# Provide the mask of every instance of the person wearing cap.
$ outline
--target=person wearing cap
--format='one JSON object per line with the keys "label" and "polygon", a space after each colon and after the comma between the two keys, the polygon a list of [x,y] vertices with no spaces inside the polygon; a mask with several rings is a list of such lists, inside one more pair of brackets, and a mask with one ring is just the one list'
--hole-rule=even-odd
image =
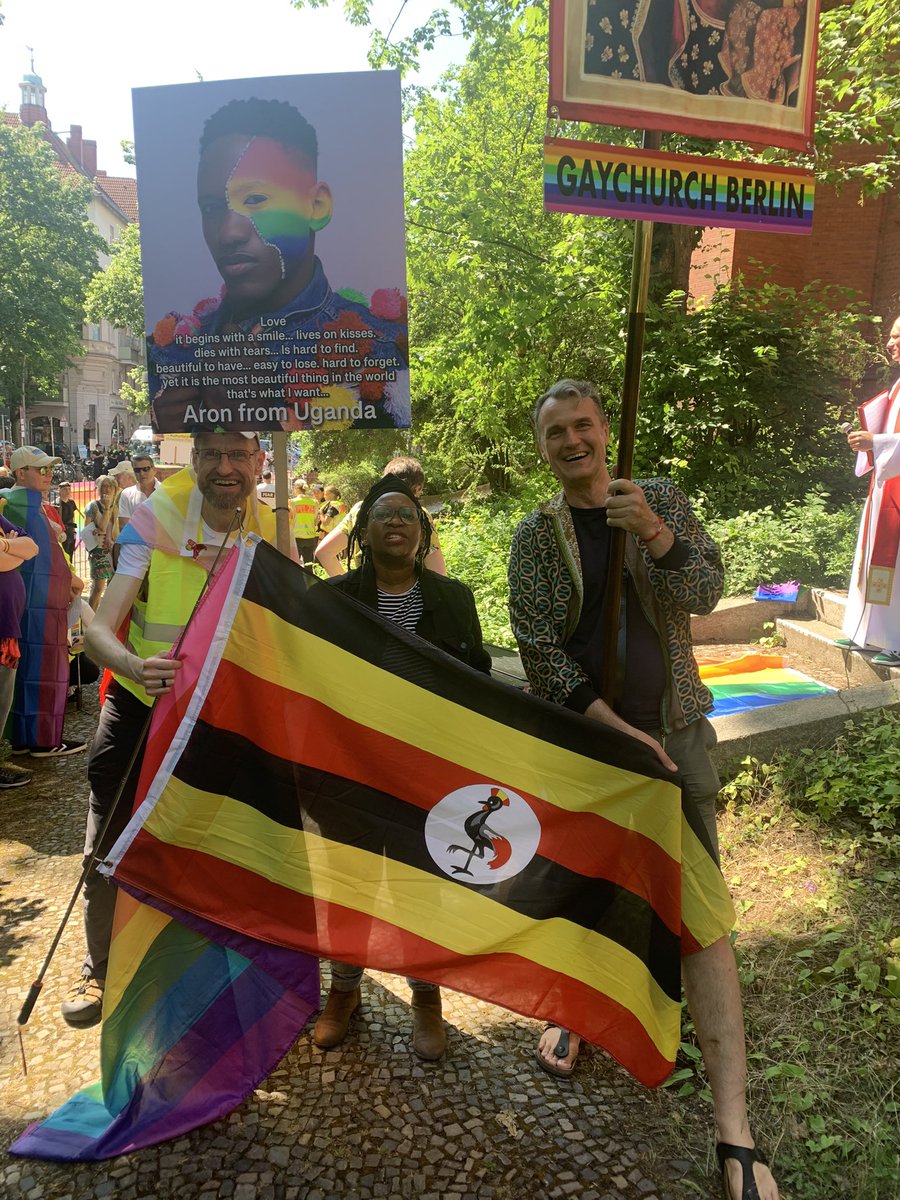
{"label": "person wearing cap", "polygon": [[256,488],[257,496],[259,501],[274,509],[276,504],[276,493],[274,480],[272,471],[268,469],[264,469],[262,473],[262,477]]}
{"label": "person wearing cap", "polygon": [[[136,508],[118,539],[118,565],[84,641],[90,659],[113,673],[88,761],[90,791],[83,865],[101,860],[121,833],[130,816],[141,767],[141,755],[134,764],[103,840],[98,837],[128,766],[134,746],[144,737],[149,710],[156,698],[166,694],[181,663],[169,656],[192,612],[222,545],[232,546],[241,528],[275,544],[275,514],[256,499],[255,482],[264,458],[256,433],[204,432],[195,436],[190,466],[175,473]],[[115,900],[115,886],[92,870],[86,878],[83,894],[86,955],[81,975],[60,1008],[65,1021],[73,1027],[88,1027],[100,1021]],[[127,627],[124,643],[116,634]]]}
{"label": "person wearing cap", "polygon": [[[139,505],[145,502],[162,483],[157,477],[156,465],[148,455],[136,455],[128,465],[137,482],[129,486],[119,484],[125,487],[120,497],[119,512],[120,530],[125,527]],[[118,470],[122,469],[122,463]]]}
{"label": "person wearing cap", "polygon": [[136,479],[131,462],[126,456],[118,462],[111,466],[107,472],[108,476],[114,479],[120,492],[135,485]]}
{"label": "person wearing cap", "polygon": [[83,751],[87,744],[80,740],[65,741],[62,736],[69,676],[67,636],[67,611],[71,600],[83,590],[84,584],[74,573],[62,547],[66,532],[58,513],[47,502],[54,467],[62,461],[33,446],[23,446],[14,450],[9,463],[16,484],[6,492],[4,515],[38,545],[37,555],[21,565],[21,575],[25,590],[25,607],[22,615],[19,641],[20,655],[12,711],[11,741],[14,755],[30,753],[31,757],[59,757]]}

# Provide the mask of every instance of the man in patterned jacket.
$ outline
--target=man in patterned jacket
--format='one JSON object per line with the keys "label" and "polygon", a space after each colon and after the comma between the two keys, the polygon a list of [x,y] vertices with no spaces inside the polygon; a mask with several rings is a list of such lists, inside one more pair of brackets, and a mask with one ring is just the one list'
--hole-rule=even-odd
{"label": "man in patterned jacket", "polygon": [[[596,389],[585,381],[561,380],[536,401],[532,414],[539,452],[562,485],[562,492],[523,520],[514,533],[509,570],[511,623],[533,692],[647,743],[667,768],[681,772],[684,792],[698,809],[716,855],[715,802],[719,781],[708,752],[716,736],[706,716],[713,700],[699,678],[692,651],[689,614],[711,611],[722,593],[723,573],[720,552],[692,511],[686,496],[668,480],[612,480],[606,465],[609,425]],[[733,953],[727,937],[683,960],[685,987],[707,1068],[716,1111],[720,1164],[726,1172],[726,1194],[737,1200],[774,1200],[779,1192],[762,1156],[754,1150],[746,1110],[746,1070],[742,1008]],[[599,696],[610,526],[628,532],[617,663],[619,700],[614,711]],[[545,1031],[536,1050],[539,1064],[554,1075],[570,1075],[578,1052],[578,1036],[553,1025]]]}

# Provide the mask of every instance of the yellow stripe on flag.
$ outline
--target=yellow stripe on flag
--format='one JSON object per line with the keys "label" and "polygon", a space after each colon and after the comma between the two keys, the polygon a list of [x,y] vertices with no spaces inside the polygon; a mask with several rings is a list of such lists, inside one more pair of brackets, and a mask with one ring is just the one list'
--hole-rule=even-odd
{"label": "yellow stripe on flag", "polygon": [[168,915],[141,903],[120,889],[116,893],[116,907],[108,973],[103,1002],[104,1019],[108,1019],[116,1009],[150,947],[171,919]]}
{"label": "yellow stripe on flag", "polygon": [[580,981],[610,997],[635,1015],[664,1057],[672,1058],[677,1048],[679,1005],[666,996],[640,961],[616,942],[558,917],[537,922],[467,888],[384,856],[343,845],[303,831],[289,830],[237,800],[200,791],[173,777],[145,824],[146,831],[165,843],[206,854],[239,866],[289,890],[371,916],[465,956],[496,952],[498,947]]}
{"label": "yellow stripe on flag", "polygon": [[[574,812],[594,811],[623,828],[632,829],[651,839],[676,861],[681,855],[681,813],[679,792],[672,784],[594,761],[456,705],[285,622],[269,610],[245,600],[241,604],[223,657],[260,680],[317,700],[347,718],[439,757],[446,757],[449,727],[452,721],[453,762],[479,775],[538,797],[559,808]],[[303,732],[297,729],[294,743],[299,745]]]}

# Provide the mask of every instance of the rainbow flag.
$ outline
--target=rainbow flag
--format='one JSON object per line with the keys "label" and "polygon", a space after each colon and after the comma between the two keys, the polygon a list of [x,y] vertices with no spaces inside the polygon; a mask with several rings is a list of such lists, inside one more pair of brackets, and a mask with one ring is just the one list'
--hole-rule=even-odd
{"label": "rainbow flag", "polygon": [[[229,1113],[271,1072],[296,1039],[319,1004],[318,960],[274,945],[251,934],[241,935],[153,898],[153,908],[121,890],[117,899],[101,1036],[101,1080],[77,1094],[43,1122],[31,1126],[9,1149],[15,1155],[67,1161],[106,1159],[173,1138]],[[204,670],[206,652],[220,612],[210,592],[201,604],[180,655],[183,662],[172,700],[156,708],[145,752],[138,794],[139,803],[172,748],[172,742]],[[216,581],[226,593],[239,556],[232,551]]]}
{"label": "rainbow flag", "polygon": [[747,655],[731,660],[698,661],[700,677],[712,693],[715,702],[711,717],[718,717],[783,703],[811,696],[827,694],[836,690],[792,668],[786,667],[784,657],[775,655]]}
{"label": "rainbow flag", "polygon": [[25,589],[25,606],[21,619],[19,642],[22,657],[16,673],[14,697],[10,717],[10,740],[15,745],[53,747],[61,743],[69,677],[68,634],[68,608],[71,596],[72,569],[56,534],[56,525],[45,515],[43,494],[31,488],[17,487],[0,492],[0,506],[7,519],[26,533],[38,546],[38,556],[21,564],[19,570]]}

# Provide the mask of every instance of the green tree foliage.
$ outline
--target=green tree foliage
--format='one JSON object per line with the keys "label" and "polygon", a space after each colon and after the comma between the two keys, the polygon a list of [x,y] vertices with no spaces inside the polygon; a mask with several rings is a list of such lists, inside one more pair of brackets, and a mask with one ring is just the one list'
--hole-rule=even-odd
{"label": "green tree foliage", "polygon": [[125,403],[129,411],[149,419],[150,411],[149,391],[147,373],[143,366],[133,367],[128,373],[126,380],[122,383],[119,393],[120,397]]}
{"label": "green tree foliage", "polygon": [[0,347],[0,395],[7,406],[20,403],[24,386],[26,400],[58,390],[58,378],[70,358],[80,353],[85,289],[97,266],[97,253],[106,247],[87,217],[90,183],[59,174],[51,148],[36,129],[0,124]]}
{"label": "green tree foliage", "polygon": [[635,465],[635,475],[667,474],[711,514],[727,514],[803,498],[813,487],[822,486],[840,503],[857,495],[839,422],[852,413],[854,388],[872,354],[860,331],[863,316],[849,297],[811,284],[798,291],[766,282],[749,287],[739,278],[717,289],[710,302],[685,315],[677,298],[651,309],[644,358]]}
{"label": "green tree foliage", "polygon": [[[815,164],[819,175],[837,186],[848,179],[860,179],[865,192],[876,193],[896,185],[900,179],[900,25],[895,0],[852,0],[823,10],[820,19],[816,145],[819,161]],[[854,161],[841,154],[842,147],[866,147],[866,161]]]}
{"label": "green tree foliage", "polygon": [[[534,470],[534,450],[527,418],[530,400],[560,375],[591,377],[610,400],[613,417],[622,379],[632,224],[542,212],[542,146],[546,92],[546,15],[544,7],[499,0],[458,0],[451,11],[437,10],[411,33],[373,32],[372,65],[416,66],[422,49],[449,27],[468,38],[468,58],[430,91],[407,89],[407,113],[416,129],[405,163],[414,430],[430,479],[450,489],[487,479],[498,491],[516,487]],[[645,355],[636,472],[670,474],[714,514],[729,515],[773,501],[800,500],[814,485],[823,484],[838,503],[855,493],[834,426],[848,411],[868,353],[859,332],[860,315],[846,297],[734,282],[718,290],[709,304],[687,313],[678,254],[668,254],[654,281]],[[853,121],[870,120],[856,97],[877,84],[887,70],[896,33],[876,30],[874,15],[883,0],[862,0],[828,14],[823,95],[834,95],[838,68],[852,74],[857,91],[843,93],[844,125],[820,121],[822,151],[836,138],[853,137]],[[634,140],[633,134],[578,126],[557,131],[596,140]],[[371,28],[368,0],[351,0],[347,19]],[[887,115],[896,98],[896,87],[889,103],[879,97],[877,129],[895,138]],[[838,31],[857,48],[844,62],[833,52]],[[332,462],[341,462],[341,436],[328,434]],[[879,48],[869,61],[863,48],[875,40]]]}
{"label": "green tree foliage", "polygon": [[123,230],[119,239],[110,248],[110,260],[107,267],[97,271],[91,281],[86,296],[85,309],[88,320],[95,322],[105,319],[117,328],[141,332],[144,327],[143,291],[140,254],[140,235],[138,224],[128,224]]}
{"label": "green tree foliage", "polygon": [[529,399],[560,374],[582,374],[606,383],[615,364],[631,231],[622,223],[594,222],[542,211],[543,83],[546,31],[531,9],[513,28],[496,30],[490,45],[475,44],[463,66],[449,73],[435,94],[420,96],[413,110],[417,136],[405,162],[414,415],[418,438],[442,459],[447,474],[462,486],[483,477],[503,491],[531,466],[534,455],[527,413]]}

